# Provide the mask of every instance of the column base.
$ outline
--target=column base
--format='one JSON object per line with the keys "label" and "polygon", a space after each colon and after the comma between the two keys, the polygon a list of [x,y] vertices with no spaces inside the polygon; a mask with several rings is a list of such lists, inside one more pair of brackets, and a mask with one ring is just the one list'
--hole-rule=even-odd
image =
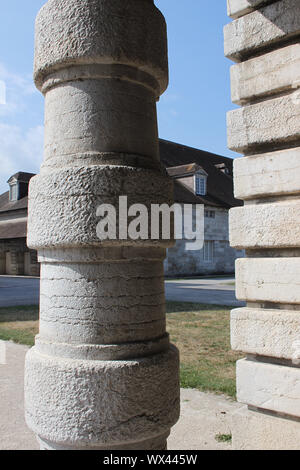
{"label": "column base", "polygon": [[299,450],[300,446],[300,422],[278,416],[271,415],[258,411],[252,411],[246,406],[233,413],[232,420],[233,450]]}
{"label": "column base", "polygon": [[170,433],[169,432],[154,438],[138,442],[134,442],[129,444],[121,444],[113,446],[103,446],[91,447],[87,446],[83,447],[77,446],[61,446],[38,437],[37,439],[40,446],[40,450],[61,450],[65,451],[69,450],[84,451],[88,450],[103,451],[131,450],[167,450],[167,439]]}
{"label": "column base", "polygon": [[171,345],[165,352],[138,359],[119,361],[110,361],[75,359],[45,355],[35,347],[28,351],[26,358],[25,388],[26,420],[29,427],[38,437],[42,449],[65,450],[162,450],[166,448],[166,440],[172,426],[178,421],[180,402],[178,368],[178,350]]}

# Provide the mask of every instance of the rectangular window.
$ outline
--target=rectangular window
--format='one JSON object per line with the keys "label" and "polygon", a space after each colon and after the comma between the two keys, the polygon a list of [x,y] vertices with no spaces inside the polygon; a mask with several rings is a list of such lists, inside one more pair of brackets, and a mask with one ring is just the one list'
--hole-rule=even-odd
{"label": "rectangular window", "polygon": [[14,184],[10,186],[10,201],[16,201],[17,199],[18,194],[17,193],[17,184]]}
{"label": "rectangular window", "polygon": [[204,246],[203,253],[203,257],[205,262],[212,262],[214,258],[214,241],[205,241]]}
{"label": "rectangular window", "polygon": [[211,211],[207,210],[205,212],[205,217],[208,218],[215,218],[215,211]]}
{"label": "rectangular window", "polygon": [[200,176],[197,175],[195,178],[195,189],[196,195],[206,195],[206,177]]}

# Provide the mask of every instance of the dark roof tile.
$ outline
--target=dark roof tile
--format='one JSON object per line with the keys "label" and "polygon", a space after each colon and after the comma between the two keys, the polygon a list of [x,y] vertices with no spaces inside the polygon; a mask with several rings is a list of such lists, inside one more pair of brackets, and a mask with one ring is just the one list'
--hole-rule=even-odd
{"label": "dark roof tile", "polygon": [[0,223],[0,239],[7,239],[22,238],[26,238],[27,234],[27,223],[28,222],[24,221],[19,222],[15,221],[16,222],[9,222],[5,224]]}
{"label": "dark roof tile", "polygon": [[233,180],[231,176],[225,174],[214,166],[219,164],[224,163],[232,176],[233,164],[233,160],[230,158],[224,157],[200,150],[160,139],[160,151],[161,161],[165,168],[176,167],[183,165],[189,165],[194,163],[202,167],[208,173],[207,188],[207,196],[201,198],[207,205],[213,201],[217,205],[228,208],[243,205],[242,201],[234,198],[233,191]]}
{"label": "dark roof tile", "polygon": [[28,196],[16,201],[9,201],[9,192],[3,193],[5,194],[0,195],[0,213],[3,212],[13,211],[23,209],[27,209],[28,203]]}

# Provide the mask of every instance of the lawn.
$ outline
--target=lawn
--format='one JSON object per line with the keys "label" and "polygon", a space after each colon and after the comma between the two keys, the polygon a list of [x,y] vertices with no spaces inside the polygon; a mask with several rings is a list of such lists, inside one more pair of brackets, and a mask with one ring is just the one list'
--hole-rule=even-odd
{"label": "lawn", "polygon": [[[212,391],[216,393],[223,393],[235,398],[235,363],[242,355],[230,350],[229,316],[230,308],[225,307],[182,302],[167,302],[167,327],[171,337],[171,341],[179,348],[181,357],[181,387],[186,388],[194,388],[204,391]],[[25,307],[18,307],[0,308],[0,340],[11,340],[18,343],[32,346],[34,342],[34,337],[38,330],[38,306],[27,306]]]}
{"label": "lawn", "polygon": [[241,354],[231,351],[230,346],[230,308],[227,307],[189,303],[167,302],[167,323],[172,342],[180,349],[181,365],[181,387],[186,388],[195,388],[204,391],[212,391],[218,393],[223,393],[235,398],[236,391],[235,380],[235,362],[242,357]]}
{"label": "lawn", "polygon": [[23,306],[21,307],[4,307],[0,308],[0,340],[11,340],[17,343],[32,346],[34,343],[34,337],[38,331],[38,306]]}

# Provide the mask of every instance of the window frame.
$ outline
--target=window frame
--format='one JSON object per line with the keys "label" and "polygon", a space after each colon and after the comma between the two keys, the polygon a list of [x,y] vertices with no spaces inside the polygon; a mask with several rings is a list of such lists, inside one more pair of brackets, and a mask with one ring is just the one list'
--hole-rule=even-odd
{"label": "window frame", "polygon": [[18,183],[16,182],[10,184],[9,196],[9,200],[12,202],[14,202],[18,200]]}
{"label": "window frame", "polygon": [[[206,196],[207,192],[207,176],[206,176],[202,174],[196,174],[194,180],[194,184],[195,194],[198,196]],[[200,190],[202,189],[201,186],[203,183],[203,192]],[[199,193],[198,191],[199,188]]]}
{"label": "window frame", "polygon": [[215,245],[215,241],[211,240],[207,240],[204,242],[203,251],[203,261],[206,263],[213,263],[214,261]]}

